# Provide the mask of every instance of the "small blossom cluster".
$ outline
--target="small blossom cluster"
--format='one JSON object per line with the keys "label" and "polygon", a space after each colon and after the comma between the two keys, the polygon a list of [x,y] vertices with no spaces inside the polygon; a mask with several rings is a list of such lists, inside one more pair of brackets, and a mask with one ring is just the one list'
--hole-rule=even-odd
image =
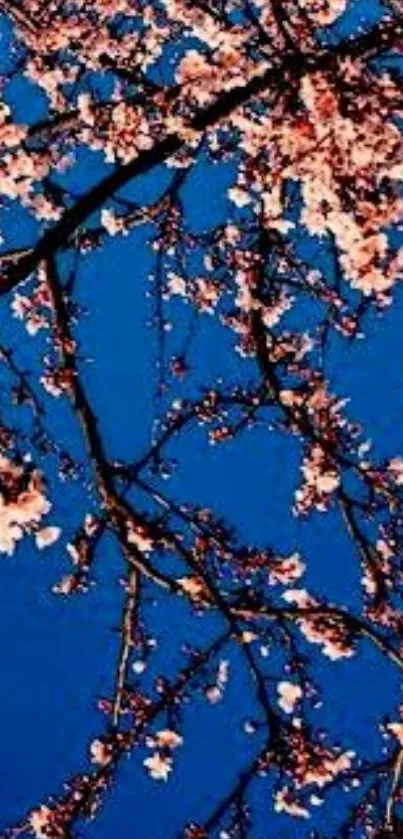
{"label": "small blossom cluster", "polygon": [[52,309],[52,303],[47,284],[46,277],[43,270],[39,268],[38,275],[38,281],[33,292],[29,296],[16,292],[13,297],[11,307],[14,316],[25,323],[28,334],[32,336],[36,335],[39,330],[49,328],[49,313]]}
{"label": "small blossom cluster", "polygon": [[194,575],[195,576],[188,576],[179,578],[177,582],[186,597],[198,608],[203,607],[205,608],[210,602],[210,598],[208,589],[202,578]]}
{"label": "small blossom cluster", "polygon": [[74,567],[74,572],[63,576],[52,588],[53,593],[67,596],[74,593],[86,591],[88,587],[88,576],[90,568],[91,556],[94,541],[99,531],[100,525],[100,520],[90,514],[86,514],[82,527],[81,527],[73,540],[67,543],[66,548],[68,554]]}
{"label": "small blossom cluster", "polygon": [[301,470],[303,475],[304,481],[302,485],[295,493],[295,511],[300,515],[306,515],[314,508],[320,511],[326,510],[333,495],[340,485],[340,476],[337,468],[332,460],[327,455],[319,444],[311,445],[306,457],[304,458]]}
{"label": "small blossom cluster", "polygon": [[[351,770],[355,754],[352,750],[343,751],[339,748],[330,748],[319,742],[312,742],[295,719],[293,727],[289,730],[284,754],[281,761],[281,767],[292,780],[292,784],[285,785],[276,792],[274,798],[274,810],[279,813],[283,812],[293,817],[306,819],[310,817],[310,810],[301,799],[301,795],[307,787],[317,787],[320,791],[331,784],[340,776]],[[308,801],[310,805],[317,806],[323,803],[323,798],[314,792],[309,792]]]}
{"label": "small blossom cluster", "polygon": [[207,686],[205,690],[205,695],[209,703],[216,704],[222,701],[229,676],[229,662],[226,660],[221,660],[218,667],[215,682]]}
{"label": "small blossom cluster", "polygon": [[288,585],[297,581],[304,573],[306,566],[298,553],[294,553],[287,557],[281,558],[276,557],[274,560],[270,560],[269,567],[269,585]]}
{"label": "small blossom cluster", "polygon": [[348,0],[300,0],[299,5],[318,26],[326,26],[332,24],[336,19],[342,15],[346,8]]}
{"label": "small blossom cluster", "polygon": [[30,831],[36,839],[67,839],[70,824],[78,808],[83,807],[82,811],[89,817],[93,817],[98,809],[101,794],[105,791],[109,780],[100,773],[99,775],[79,775],[69,782],[67,794],[64,798],[50,806],[42,805],[29,813],[27,823]]}
{"label": "small blossom cluster", "polygon": [[150,777],[157,780],[167,781],[169,774],[172,770],[172,752],[183,744],[183,738],[174,731],[170,729],[159,730],[155,735],[148,736],[146,739],[146,745],[152,749],[156,749],[153,754],[145,759],[143,763]]}
{"label": "small blossom cluster", "polygon": [[313,785],[322,788],[334,781],[337,776],[351,769],[355,753],[350,750],[343,752],[339,750],[332,750],[319,743],[313,743],[307,740],[302,732],[294,729],[288,744],[290,749],[290,771],[297,786],[302,787]]}
{"label": "small blossom cluster", "polygon": [[298,701],[302,698],[302,688],[297,684],[292,683],[288,681],[282,681],[277,685],[278,699],[278,706],[287,714],[292,714]]}
{"label": "small blossom cluster", "polygon": [[302,611],[307,610],[307,615],[299,617],[297,622],[302,634],[309,643],[320,645],[324,655],[333,661],[350,657],[354,655],[354,651],[351,634],[340,616],[333,616],[320,611],[319,603],[304,589],[290,589],[283,594],[283,599],[288,603],[294,605]]}
{"label": "small blossom cluster", "polygon": [[44,493],[44,483],[42,475],[37,469],[33,469],[27,464],[17,464],[3,455],[0,455],[0,552],[11,556],[14,552],[19,541],[28,533],[37,532],[36,538],[38,547],[42,548],[56,540],[60,532],[57,528],[47,528],[38,532],[38,526],[41,520],[52,508]]}

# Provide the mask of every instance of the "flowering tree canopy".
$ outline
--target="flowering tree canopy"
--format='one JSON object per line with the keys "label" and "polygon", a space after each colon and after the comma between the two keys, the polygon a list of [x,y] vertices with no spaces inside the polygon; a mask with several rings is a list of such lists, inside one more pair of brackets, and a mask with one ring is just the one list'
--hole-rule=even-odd
{"label": "flowering tree canopy", "polygon": [[1,319],[0,532],[4,698],[0,716],[3,769],[0,797],[0,837],[186,839],[396,839],[403,835],[403,706],[399,689],[402,667],[403,458],[401,353],[403,176],[402,97],[403,4],[398,0],[14,0],[0,0],[0,291]]}

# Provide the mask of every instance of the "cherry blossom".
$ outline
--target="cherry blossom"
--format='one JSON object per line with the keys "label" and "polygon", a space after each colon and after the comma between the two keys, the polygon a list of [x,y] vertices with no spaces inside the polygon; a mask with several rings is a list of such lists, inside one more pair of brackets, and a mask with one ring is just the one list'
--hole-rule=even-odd
{"label": "cherry blossom", "polygon": [[160,753],[156,752],[151,756],[145,759],[143,763],[147,770],[150,777],[156,780],[160,780],[167,781],[169,774],[172,770],[172,760],[168,757],[163,757]]}
{"label": "cherry blossom", "polygon": [[[372,657],[394,672],[402,669],[403,458],[368,418],[337,355],[354,359],[389,327],[384,310],[398,302],[403,273],[401,92],[402,12],[394,0],[357,19],[348,0],[137,0],[1,3],[10,26],[10,66],[0,78],[0,292],[5,302],[0,361],[4,382],[0,435],[0,554],[17,556],[23,579],[25,537],[40,551],[53,545],[55,615],[80,606],[102,625],[106,612],[94,608],[94,591],[112,585],[106,618],[112,634],[104,696],[94,695],[94,732],[82,748],[82,765],[4,834],[67,839],[108,805],[123,777],[121,766],[130,754],[130,768],[169,785],[174,768],[184,743],[198,766],[194,719],[228,720],[243,762],[228,765],[228,787],[211,791],[205,808],[183,793],[183,839],[237,839],[260,834],[258,799],[265,802],[265,826],[275,835],[296,835],[307,826],[319,838],[314,811],[326,806],[341,838],[390,839],[401,834],[402,722],[395,690],[373,716],[368,744],[341,718],[339,697],[326,692],[327,672],[337,673],[348,710],[355,709],[357,683]],[[141,370],[141,386],[127,372],[134,359],[117,357],[120,323],[105,330],[105,372],[92,327],[106,299],[147,324],[149,345],[135,335],[135,363]],[[113,416],[107,365],[137,411],[134,432],[122,441],[120,417]],[[339,602],[344,562],[357,585],[349,600]],[[314,530],[325,535],[318,575]],[[208,477],[222,462],[228,473],[223,484]],[[119,299],[120,280],[129,265],[131,285]],[[19,93],[19,86],[32,94],[33,113]],[[342,547],[326,552],[326,539]]]}
{"label": "cherry blossom", "polygon": [[296,704],[302,695],[302,691],[299,685],[295,685],[290,682],[283,681],[278,684],[277,689],[279,695],[278,704],[285,713],[289,714],[293,713]]}
{"label": "cherry blossom", "polygon": [[3,455],[0,455],[0,475],[1,479],[0,496],[0,552],[12,555],[18,543],[26,533],[30,533],[40,522],[43,517],[50,511],[51,505],[44,495],[44,485],[42,476],[39,470],[28,470],[21,465],[17,465]]}

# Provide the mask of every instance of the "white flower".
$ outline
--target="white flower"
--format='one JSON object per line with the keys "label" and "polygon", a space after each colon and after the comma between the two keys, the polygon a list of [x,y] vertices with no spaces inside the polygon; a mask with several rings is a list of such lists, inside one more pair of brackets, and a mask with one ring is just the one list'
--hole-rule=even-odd
{"label": "white flower", "polygon": [[167,781],[169,773],[172,771],[172,762],[171,758],[162,756],[157,752],[145,759],[143,763],[147,770],[149,775],[154,779]]}
{"label": "white flower", "polygon": [[293,713],[296,704],[302,695],[302,691],[299,685],[295,685],[292,683],[287,681],[283,681],[278,684],[277,689],[279,695],[278,704],[281,709],[286,713],[289,714]]}
{"label": "white flower", "polygon": [[387,728],[390,732],[391,731],[398,740],[401,746],[403,746],[403,723],[392,722],[394,723],[388,723]]}
{"label": "white flower", "polygon": [[309,811],[292,798],[287,788],[284,788],[275,794],[274,807],[275,811],[279,813],[284,812],[292,816],[308,819],[310,816]]}
{"label": "white flower", "polygon": [[36,838],[37,839],[45,839],[48,837],[49,825],[51,824],[52,816],[52,810],[46,806],[43,805],[38,809],[30,813],[29,824],[31,830]]}
{"label": "white flower", "polygon": [[67,596],[71,594],[76,590],[77,586],[76,577],[73,575],[65,575],[60,581],[52,587],[52,592],[55,594],[59,594]]}
{"label": "white flower", "polygon": [[217,684],[220,688],[224,688],[228,680],[229,672],[229,660],[221,660],[219,664],[217,676]]}
{"label": "white flower", "polygon": [[403,485],[403,459],[398,457],[390,459],[388,466],[388,471],[392,476],[397,486]]}
{"label": "white flower", "polygon": [[290,556],[276,560],[276,562],[270,570],[269,575],[269,583],[272,585],[279,583],[285,585],[296,581],[303,575],[306,566],[301,560],[299,553],[295,553]]}
{"label": "white flower", "polygon": [[208,701],[212,704],[217,704],[222,700],[223,696],[222,692],[217,685],[213,685],[206,688],[205,695]]}
{"label": "white flower", "polygon": [[127,235],[129,231],[125,227],[124,219],[118,217],[112,209],[103,209],[101,213],[101,223],[104,228],[110,236],[114,236],[120,233],[123,233],[123,235]]}
{"label": "white flower", "polygon": [[91,759],[93,763],[101,766],[105,766],[111,761],[112,757],[112,750],[111,745],[99,739],[95,739],[90,746],[90,751]]}
{"label": "white flower", "polygon": [[283,594],[282,597],[287,603],[295,604],[298,606],[303,608],[311,605],[311,600],[309,595],[306,589],[290,589]]}
{"label": "white flower", "polygon": [[178,275],[172,272],[169,272],[167,285],[169,294],[172,295],[176,295],[186,297],[186,283],[184,279]]}
{"label": "white flower", "polygon": [[174,749],[182,745],[184,739],[174,731],[170,729],[163,729],[156,733],[155,740],[158,746],[162,748],[167,748]]}
{"label": "white flower", "polygon": [[[0,553],[7,553],[10,557],[14,552],[17,542],[23,538],[24,534],[31,531],[49,511],[51,506],[43,494],[43,486],[42,477],[38,470],[34,470],[29,477],[28,486],[20,491],[12,500],[0,492]],[[20,479],[23,474],[23,467],[14,464],[0,454],[0,472],[4,482],[12,487],[17,487]]]}
{"label": "white flower", "polygon": [[36,546],[41,550],[54,544],[58,539],[61,533],[61,528],[54,526],[48,526],[36,532],[35,537]]}
{"label": "white flower", "polygon": [[246,630],[242,632],[241,636],[241,640],[243,644],[250,644],[252,643],[260,637],[255,633],[251,631]]}
{"label": "white flower", "polygon": [[189,576],[187,577],[178,578],[177,581],[185,595],[187,595],[192,601],[196,602],[205,599],[206,595],[206,587],[201,577],[193,576]]}
{"label": "white flower", "polygon": [[127,529],[127,537],[128,541],[136,547],[140,553],[147,554],[152,550],[154,544],[152,540],[147,536],[144,528],[140,526],[136,527],[135,528],[130,522]]}
{"label": "white flower", "polygon": [[228,192],[228,196],[233,203],[237,206],[241,208],[248,205],[251,201],[249,194],[244,190],[236,186],[231,188]]}

